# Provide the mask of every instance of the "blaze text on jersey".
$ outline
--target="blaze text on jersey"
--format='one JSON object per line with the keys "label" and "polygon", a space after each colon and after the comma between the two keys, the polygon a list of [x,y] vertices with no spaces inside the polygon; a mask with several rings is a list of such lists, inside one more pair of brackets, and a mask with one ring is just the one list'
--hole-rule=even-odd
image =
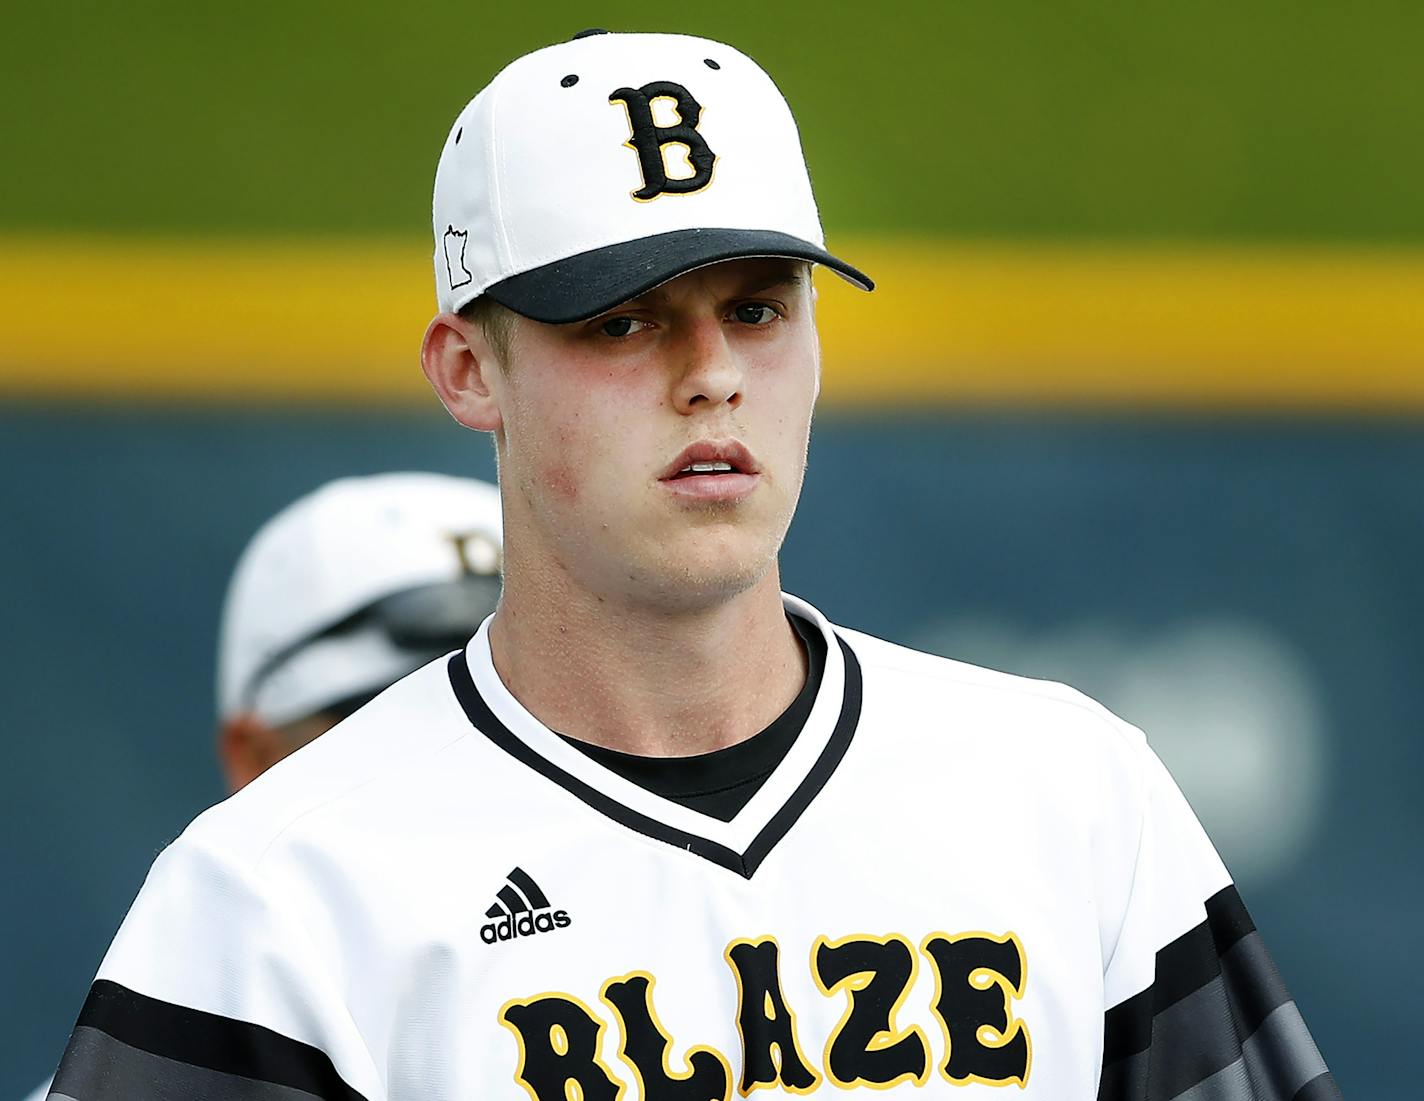
{"label": "blaze text on jersey", "polygon": [[[923,1086],[935,1072],[953,1084],[1027,1085],[1031,1063],[1029,1026],[1014,1016],[1014,1003],[1024,996],[1028,967],[1023,947],[1016,934],[930,933],[917,948],[901,935],[817,937],[810,951],[810,975],[824,996],[843,1000],[844,1008],[818,1061],[809,1058],[799,1038],[796,1015],[783,994],[780,945],[771,937],[734,940],[723,954],[737,988],[736,1025],[741,1044],[738,1074],[729,1055],[706,1045],[690,1047],[676,1060],[688,1069],[673,1070],[674,1041],[658,1018],[654,1003],[655,977],[644,970],[614,977],[602,984],[599,1010],[570,993],[550,992],[508,1001],[497,1015],[518,1041],[518,1062],[513,1075],[534,1101],[621,1101],[631,1077],[645,1101],[722,1101],[766,1087],[807,1095],[826,1083],[842,1089],[885,1089],[904,1082]],[[938,1054],[922,1027],[897,1021],[923,962],[933,970],[936,994],[930,1008],[942,1037]],[[620,1034],[618,1053],[627,1070],[612,1068],[602,1056],[602,1038],[611,1024]]]}

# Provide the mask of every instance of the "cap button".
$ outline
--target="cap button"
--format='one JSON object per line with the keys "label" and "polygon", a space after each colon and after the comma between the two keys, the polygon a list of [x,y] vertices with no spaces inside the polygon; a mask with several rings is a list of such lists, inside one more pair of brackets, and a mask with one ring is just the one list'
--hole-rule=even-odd
{"label": "cap button", "polygon": [[592,36],[611,33],[604,28],[589,28],[581,31],[573,35],[570,41],[577,40]]}

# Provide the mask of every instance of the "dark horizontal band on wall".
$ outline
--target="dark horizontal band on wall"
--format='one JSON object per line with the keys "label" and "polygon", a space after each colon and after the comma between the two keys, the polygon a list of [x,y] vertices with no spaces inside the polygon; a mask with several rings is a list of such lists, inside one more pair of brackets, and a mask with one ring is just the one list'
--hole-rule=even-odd
{"label": "dark horizontal band on wall", "polygon": [[[1111,247],[836,239],[834,249],[877,279],[878,291],[867,296],[829,276],[819,279],[825,402],[836,405],[1005,405],[1424,411],[1424,251],[1331,248]],[[431,401],[416,358],[420,337],[434,308],[427,249],[419,242],[347,240],[159,240],[54,236],[0,239],[0,398],[348,403]]]}

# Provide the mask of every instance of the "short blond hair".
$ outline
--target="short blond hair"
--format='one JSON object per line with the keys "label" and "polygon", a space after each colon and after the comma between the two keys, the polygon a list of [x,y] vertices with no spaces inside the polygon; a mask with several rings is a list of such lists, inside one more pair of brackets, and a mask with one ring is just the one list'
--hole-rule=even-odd
{"label": "short blond hair", "polygon": [[503,365],[507,368],[514,331],[519,315],[487,296],[482,295],[472,300],[458,311],[458,316],[468,323],[478,325]]}

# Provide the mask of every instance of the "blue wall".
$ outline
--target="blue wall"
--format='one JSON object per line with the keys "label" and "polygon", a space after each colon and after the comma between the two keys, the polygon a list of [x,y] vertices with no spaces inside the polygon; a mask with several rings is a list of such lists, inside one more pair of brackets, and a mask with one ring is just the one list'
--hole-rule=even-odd
{"label": "blue wall", "polygon": [[[1424,918],[1419,787],[1424,779],[1424,582],[1424,425],[1415,423],[965,416],[823,418],[817,427],[805,497],[784,556],[785,584],[849,626],[1035,674],[1069,676],[1147,728],[1213,831],[1347,1095],[1403,1098],[1415,1023],[1424,1018],[1424,961],[1414,942]],[[0,1101],[28,1090],[56,1060],[99,958],[157,850],[222,792],[213,757],[213,646],[219,602],[235,557],[258,524],[297,495],[337,475],[403,468],[492,476],[491,448],[437,412],[387,414],[133,410],[69,413],[33,408],[0,411],[0,556],[5,628],[0,640],[6,771],[0,814],[0,1035]]]}

